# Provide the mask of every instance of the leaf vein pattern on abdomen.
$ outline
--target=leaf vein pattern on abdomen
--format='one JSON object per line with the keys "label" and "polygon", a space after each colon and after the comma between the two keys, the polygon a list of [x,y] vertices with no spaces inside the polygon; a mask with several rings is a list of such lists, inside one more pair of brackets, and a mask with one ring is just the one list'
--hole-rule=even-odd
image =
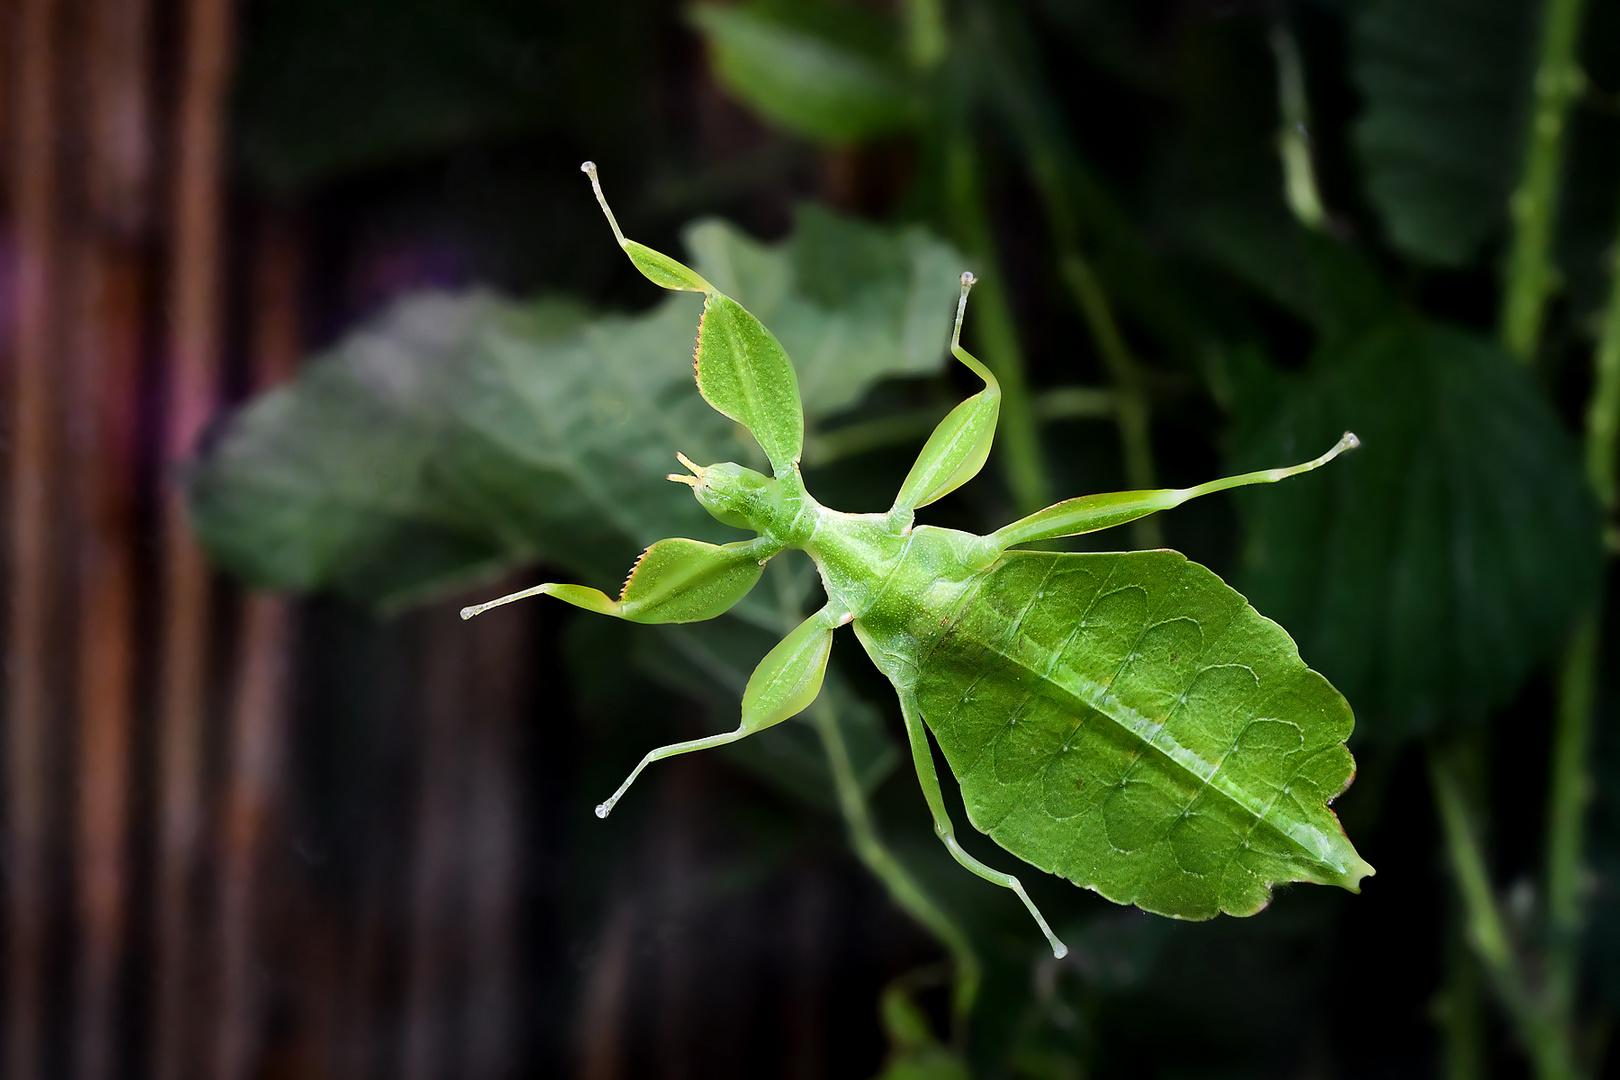
{"label": "leaf vein pattern on abdomen", "polygon": [[1343,699],[1300,661],[1287,636],[1207,570],[1170,551],[1089,555],[1014,552],[990,572],[971,605],[922,661],[918,702],[959,780],[972,822],[1021,857],[1119,900],[1187,917],[1258,910],[1276,880],[1338,880],[1353,857],[1326,802],[1344,788],[1353,767],[1343,741],[1352,721]]}

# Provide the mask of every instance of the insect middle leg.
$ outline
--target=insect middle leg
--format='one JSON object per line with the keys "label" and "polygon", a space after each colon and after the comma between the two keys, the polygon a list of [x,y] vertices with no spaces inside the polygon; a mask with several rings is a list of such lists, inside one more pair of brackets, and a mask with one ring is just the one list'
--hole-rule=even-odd
{"label": "insect middle leg", "polygon": [[751,676],[743,696],[741,723],[732,731],[657,748],[645,756],[614,794],[595,808],[598,818],[605,818],[644,769],[653,762],[678,755],[725,745],[788,719],[807,708],[818,695],[823,681],[834,630],[849,620],[829,605],[807,618],[768,653]]}
{"label": "insect middle leg", "polygon": [[1049,941],[1055,957],[1062,959],[1068,951],[1066,945],[1057,938],[1016,877],[990,868],[965,851],[956,839],[954,828],[946,808],[926,729],[915,695],[903,689],[899,694],[900,703],[915,766],[924,795],[934,819],[936,833],[959,864],[983,879],[1013,891],[1018,895]]}
{"label": "insect middle leg", "polygon": [[641,772],[652,763],[666,758],[725,745],[738,740],[751,733],[744,724],[732,731],[702,738],[660,747],[647,753],[613,795],[595,808],[596,817],[605,819],[619,799],[624,795]]}

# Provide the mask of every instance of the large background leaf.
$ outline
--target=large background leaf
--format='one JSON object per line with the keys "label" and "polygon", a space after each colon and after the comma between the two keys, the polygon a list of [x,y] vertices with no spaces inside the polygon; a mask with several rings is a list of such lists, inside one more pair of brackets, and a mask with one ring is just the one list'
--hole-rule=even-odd
{"label": "large background leaf", "polygon": [[[237,417],[191,474],[191,506],[199,536],[223,564],[255,583],[282,588],[337,591],[365,601],[391,603],[502,565],[547,559],[606,589],[617,584],[637,550],[666,535],[735,538],[705,514],[686,489],[665,481],[678,449],[699,461],[749,460],[757,451],[744,432],[708,408],[692,385],[689,362],[700,302],[677,295],[644,315],[595,317],[561,303],[515,304],[484,294],[410,296],[308,367],[297,383],[268,396]],[[948,338],[960,258],[918,229],[882,230],[811,212],[785,244],[768,249],[717,222],[696,226],[690,235],[700,269],[764,317],[799,363],[810,418],[847,406],[883,377],[938,370]]]}
{"label": "large background leaf", "polygon": [[1531,669],[1560,649],[1572,620],[1589,601],[1600,568],[1598,518],[1571,441],[1524,371],[1491,342],[1441,325],[1401,319],[1376,328],[1353,344],[1325,355],[1293,389],[1274,420],[1243,442],[1234,456],[1234,470],[1298,459],[1326,448],[1346,428],[1358,432],[1363,448],[1317,473],[1240,497],[1248,528],[1243,589],[1259,610],[1288,627],[1306,658],[1348,696],[1371,732],[1388,736],[1421,732],[1445,717],[1475,719],[1513,694]]}
{"label": "large background leaf", "polygon": [[1380,213],[1391,241],[1402,251],[1421,260],[1450,266],[1466,262],[1505,217],[1508,195],[1520,161],[1538,5],[1520,0],[1370,0],[1355,14],[1352,24],[1352,74],[1367,103],[1353,134],[1365,168],[1367,192]]}

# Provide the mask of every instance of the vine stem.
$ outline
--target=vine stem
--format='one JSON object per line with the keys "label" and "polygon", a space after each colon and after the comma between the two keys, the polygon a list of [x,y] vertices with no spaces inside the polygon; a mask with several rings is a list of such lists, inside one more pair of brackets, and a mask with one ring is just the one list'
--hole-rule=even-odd
{"label": "vine stem", "polygon": [[855,774],[834,708],[823,698],[810,708],[810,717],[825,750],[852,847],[868,870],[882,882],[896,904],[942,942],[951,956],[957,973],[952,1000],[954,1025],[960,1030],[973,1009],[982,979],[982,965],[967,935],[960,925],[934,900],[877,835],[864,792]]}
{"label": "vine stem", "polygon": [[[1581,925],[1580,874],[1585,808],[1590,782],[1585,759],[1589,739],[1600,612],[1595,607],[1582,618],[1567,649],[1560,671],[1547,816],[1547,921],[1546,970],[1540,993],[1531,992],[1522,960],[1512,947],[1489,881],[1473,815],[1454,773],[1437,747],[1430,750],[1431,778],[1473,948],[1515,1025],[1540,1080],[1567,1080],[1581,1076],[1575,1059],[1573,1011]],[[1549,255],[1556,216],[1569,109],[1585,83],[1575,57],[1585,0],[1545,0],[1533,89],[1534,102],[1520,179],[1508,205],[1513,226],[1500,328],[1501,343],[1524,364],[1533,363],[1555,274]],[[1611,500],[1615,418],[1620,411],[1620,379],[1611,350],[1620,350],[1620,300],[1611,299],[1598,352],[1599,379],[1589,409],[1587,439],[1588,474],[1601,499]],[[1598,458],[1607,458],[1607,467],[1593,465]]]}
{"label": "vine stem", "polygon": [[1040,449],[1038,432],[1028,390],[1023,353],[1018,340],[988,218],[975,145],[967,134],[958,130],[948,141],[946,149],[947,192],[959,238],[982,267],[972,300],[975,311],[972,321],[985,361],[999,380],[1002,396],[998,437],[1016,511],[1021,517],[1051,504],[1052,496]]}
{"label": "vine stem", "polygon": [[[1558,709],[1553,747],[1547,816],[1546,879],[1548,913],[1547,990],[1550,1004],[1572,1027],[1584,917],[1582,879],[1586,813],[1593,787],[1588,762],[1603,612],[1600,600],[1580,623],[1570,643],[1560,672]],[[1609,523],[1617,502],[1616,458],[1620,445],[1620,236],[1616,236],[1610,292],[1596,348],[1594,387],[1587,411],[1585,441],[1587,477]]]}
{"label": "vine stem", "polygon": [[[806,466],[822,466],[850,457],[880,449],[910,443],[921,444],[950,409],[942,403],[905,412],[847,424],[828,430],[807,432],[802,462]],[[1072,386],[1044,391],[1032,397],[1032,408],[1037,420],[1114,418],[1119,407],[1118,395],[1112,390]]]}
{"label": "vine stem", "polygon": [[1457,752],[1431,744],[1429,755],[1429,772],[1452,870],[1463,906],[1468,940],[1516,1028],[1520,1040],[1529,1054],[1538,1080],[1579,1080],[1569,1029],[1530,989],[1490,881],[1476,820],[1458,773]]}
{"label": "vine stem", "polygon": [[[1127,483],[1136,491],[1156,488],[1150,431],[1149,405],[1140,368],[1118,328],[1111,303],[1091,265],[1072,242],[1060,241],[1060,269],[1076,301],[1116,386],[1115,416],[1119,429]],[[1139,548],[1159,548],[1165,543],[1157,516],[1140,519],[1132,525],[1135,542]]]}
{"label": "vine stem", "polygon": [[904,23],[904,37],[908,62],[915,71],[927,71],[938,67],[948,50],[948,39],[944,17],[940,0],[905,0],[903,9]]}
{"label": "vine stem", "polygon": [[[1113,415],[1119,431],[1126,482],[1138,491],[1156,487],[1150,428],[1150,407],[1142,370],[1120,330],[1108,293],[1080,245],[1080,217],[1076,210],[1074,193],[1089,186],[1061,123],[1031,86],[1015,78],[1002,80],[997,90],[1007,119],[1024,146],[1031,175],[1047,215],[1061,275],[1114,382]],[[1133,523],[1134,542],[1143,549],[1163,546],[1160,521],[1150,516]],[[999,66],[1009,67],[1009,56],[996,56]]]}
{"label": "vine stem", "polygon": [[1501,336],[1504,345],[1525,364],[1532,361],[1538,343],[1547,300],[1557,279],[1548,254],[1555,221],[1569,107],[1582,91],[1585,80],[1574,56],[1585,0],[1546,0],[1543,10],[1538,61],[1533,81],[1533,108],[1520,183],[1512,195],[1509,208],[1513,226],[1513,240],[1507,266],[1506,295],[1502,313]]}
{"label": "vine stem", "polygon": [[1448,930],[1445,957],[1446,977],[1439,1000],[1438,1020],[1443,1034],[1444,1080],[1485,1080],[1489,1075],[1484,1044],[1484,1015],[1479,965],[1474,958],[1465,930],[1454,915]]}
{"label": "vine stem", "polygon": [[[943,943],[955,967],[956,977],[952,997],[953,1036],[963,1038],[982,983],[982,964],[965,930],[943,909],[881,839],[874,824],[865,791],[855,771],[835,707],[824,690],[807,712],[827,758],[838,804],[852,846],[864,866],[883,884],[894,903]],[[791,586],[783,563],[775,562],[771,573],[784,629],[791,629],[800,620],[803,606]]]}
{"label": "vine stem", "polygon": [[1599,636],[1598,613],[1595,609],[1582,617],[1567,649],[1560,672],[1547,811],[1546,862],[1547,917],[1546,994],[1549,1006],[1567,1027],[1572,1027],[1583,915],[1581,888],[1585,818],[1592,785],[1587,765]]}
{"label": "vine stem", "polygon": [[1299,222],[1312,230],[1322,230],[1328,219],[1320,196],[1309,145],[1309,112],[1303,73],[1303,63],[1296,39],[1287,26],[1280,22],[1273,25],[1269,36],[1277,67],[1278,93],[1282,125],[1278,135],[1278,147],[1284,174],[1284,193],[1290,208]]}
{"label": "vine stem", "polygon": [[1611,292],[1604,315],[1595,357],[1595,383],[1586,418],[1586,465],[1588,478],[1605,512],[1612,515],[1620,498],[1620,490],[1617,486],[1617,449],[1620,445],[1620,230],[1617,231],[1614,249],[1611,253],[1612,265]]}
{"label": "vine stem", "polygon": [[[1054,232],[1060,271],[1114,384],[1113,412],[1119,431],[1127,485],[1136,490],[1148,490],[1157,486],[1151,441],[1149,401],[1142,369],[1121,332],[1108,294],[1090,261],[1080,252],[1078,216],[1067,194],[1059,156],[1032,133],[1026,137],[1031,147],[1031,168]],[[1163,547],[1161,524],[1156,517],[1146,517],[1132,524],[1134,540],[1139,549]]]}

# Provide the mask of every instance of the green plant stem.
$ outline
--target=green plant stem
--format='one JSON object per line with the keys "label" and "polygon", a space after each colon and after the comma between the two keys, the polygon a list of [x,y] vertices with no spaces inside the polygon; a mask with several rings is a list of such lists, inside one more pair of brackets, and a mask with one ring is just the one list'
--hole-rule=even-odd
{"label": "green plant stem", "polygon": [[[1150,406],[1142,370],[1120,330],[1107,293],[1089,260],[1080,251],[1078,217],[1069,194],[1071,169],[1065,167],[1066,159],[1026,121],[1025,141],[1028,148],[1032,173],[1052,226],[1060,272],[1116,387],[1115,416],[1119,429],[1127,485],[1136,490],[1147,490],[1156,487],[1150,428]],[[1139,519],[1132,527],[1136,545],[1141,548],[1163,547],[1161,524],[1155,517]]]}
{"label": "green plant stem", "polygon": [[[838,426],[830,430],[807,433],[803,461],[805,466],[821,466],[852,456],[891,446],[922,442],[950,409],[942,404]],[[1118,407],[1118,395],[1112,391],[1080,387],[1062,387],[1040,393],[1033,398],[1033,412],[1038,420],[1113,418]]]}
{"label": "green plant stem", "polygon": [[1468,939],[1491,979],[1515,1014],[1527,1006],[1528,1000],[1504,920],[1491,886],[1478,833],[1477,815],[1465,793],[1460,771],[1460,748],[1431,746],[1429,753],[1429,770],[1450,863],[1464,910]]}
{"label": "green plant stem", "polygon": [[1548,1006],[1566,1027],[1572,1027],[1583,915],[1581,884],[1585,819],[1591,788],[1588,759],[1599,636],[1596,610],[1583,617],[1567,649],[1560,672],[1547,817],[1546,859],[1547,903],[1546,990]]}
{"label": "green plant stem", "polygon": [[1575,56],[1584,0],[1544,0],[1539,53],[1533,84],[1533,106],[1523,169],[1509,206],[1513,229],[1512,245],[1508,260],[1505,299],[1502,314],[1501,335],[1504,345],[1525,364],[1533,359],[1539,339],[1546,303],[1557,279],[1549,255],[1556,214],[1569,107],[1581,92],[1585,82]]}
{"label": "green plant stem", "polygon": [[1007,298],[1005,278],[999,266],[985,202],[976,149],[968,135],[959,131],[948,140],[946,168],[949,208],[960,240],[980,265],[980,278],[973,294],[969,319],[984,359],[999,381],[1002,393],[998,442],[1017,514],[1026,515],[1051,504],[1051,488],[1046,475],[1025,374],[1025,365]]}
{"label": "green plant stem", "polygon": [[1068,386],[1043,392],[1034,398],[1034,410],[1038,419],[1045,421],[1064,419],[1097,419],[1115,416],[1121,405],[1120,396],[1116,391],[1074,386]]}
{"label": "green plant stem", "polygon": [[[1547,812],[1546,871],[1548,935],[1546,975],[1549,1004],[1569,1027],[1573,1027],[1584,911],[1582,884],[1586,816],[1592,790],[1589,756],[1603,613],[1601,601],[1581,620],[1567,650],[1560,674]],[[1594,387],[1586,415],[1585,453],[1587,478],[1608,520],[1617,503],[1616,458],[1620,445],[1620,240],[1617,236],[1616,263],[1612,270],[1611,290],[1595,352]]]}
{"label": "green plant stem", "polygon": [[1445,1080],[1485,1080],[1488,1075],[1485,1056],[1482,990],[1479,983],[1479,968],[1466,939],[1466,931],[1454,918],[1445,955],[1447,974],[1440,1002],[1439,1022],[1443,1035]]}
{"label": "green plant stem", "polygon": [[[894,903],[940,940],[951,957],[957,974],[952,999],[953,1023],[958,1034],[964,1033],[982,982],[982,964],[965,931],[930,895],[878,836],[863,785],[857,777],[835,708],[825,689],[806,713],[816,731],[826,755],[840,812],[844,819],[851,845],[862,863],[885,887]],[[771,567],[783,632],[793,629],[802,616],[802,604],[783,563],[777,561]]]}
{"label": "green plant stem", "polygon": [[1280,21],[1271,28],[1270,43],[1277,62],[1278,93],[1282,124],[1278,137],[1278,146],[1284,173],[1284,195],[1297,220],[1310,229],[1319,230],[1325,226],[1327,217],[1319,192],[1309,145],[1309,114],[1303,74],[1303,64],[1295,37]]}
{"label": "green plant stem", "polygon": [[[1485,1028],[1485,989],[1482,983],[1482,966],[1473,949],[1469,912],[1460,888],[1448,921],[1444,979],[1439,1020],[1444,1042],[1444,1073],[1448,1080],[1484,1080],[1488,1074],[1483,1040]],[[1430,741],[1430,764],[1433,769],[1444,753],[1451,785],[1446,791],[1451,801],[1459,801],[1473,827],[1468,832],[1472,836],[1483,830],[1481,807],[1483,799],[1481,779],[1487,754],[1483,732],[1469,729],[1453,737],[1443,750],[1437,741]],[[1448,857],[1456,845],[1446,844]],[[1437,805],[1441,788],[1436,784]],[[1460,882],[1462,876],[1454,871],[1454,878]]]}
{"label": "green plant stem", "polygon": [[[1140,368],[1120,332],[1106,293],[1089,262],[1079,252],[1077,244],[1064,243],[1060,252],[1060,270],[1075,299],[1117,388],[1116,417],[1119,428],[1127,483],[1134,490],[1147,490],[1156,487],[1149,423],[1149,406]],[[1156,517],[1138,519],[1132,526],[1136,545],[1141,548],[1159,548],[1164,544],[1160,523]]]}
{"label": "green plant stem", "polygon": [[1530,1058],[1538,1080],[1578,1080],[1580,1075],[1574,1063],[1571,1032],[1531,993],[1489,878],[1476,822],[1478,815],[1471,807],[1459,774],[1456,749],[1430,745],[1429,771],[1450,862],[1462,904],[1468,939]]}
{"label": "green plant stem", "polygon": [[953,1018],[959,1030],[972,1011],[982,979],[982,965],[965,931],[941,908],[877,835],[863,789],[856,777],[834,709],[823,696],[808,712],[821,740],[834,781],[838,801],[852,845],[861,861],[883,884],[896,904],[943,942],[955,965],[956,979],[953,994]]}
{"label": "green plant stem", "polygon": [[948,51],[948,38],[940,0],[904,0],[904,35],[908,62],[914,70],[925,71],[937,67]]}
{"label": "green plant stem", "polygon": [[[1141,491],[1155,487],[1148,395],[1141,369],[1119,329],[1108,294],[1081,248],[1077,201],[1086,203],[1096,212],[1105,201],[1097,184],[1088,181],[1061,123],[1029,83],[1015,76],[1003,80],[1000,94],[1006,114],[1024,146],[1031,175],[1048,216],[1062,276],[1113,379],[1118,397],[1114,413],[1119,429],[1127,484]],[[1144,518],[1132,525],[1137,547],[1150,548],[1162,546],[1161,524],[1154,518]],[[1100,227],[1117,226],[1118,214],[1094,213]],[[1010,58],[1000,54],[995,61],[1007,71]]]}
{"label": "green plant stem", "polygon": [[1599,342],[1595,355],[1595,379],[1586,419],[1586,467],[1589,480],[1605,512],[1612,515],[1617,503],[1617,450],[1620,446],[1620,235],[1617,234],[1613,256],[1611,291],[1600,330]]}

